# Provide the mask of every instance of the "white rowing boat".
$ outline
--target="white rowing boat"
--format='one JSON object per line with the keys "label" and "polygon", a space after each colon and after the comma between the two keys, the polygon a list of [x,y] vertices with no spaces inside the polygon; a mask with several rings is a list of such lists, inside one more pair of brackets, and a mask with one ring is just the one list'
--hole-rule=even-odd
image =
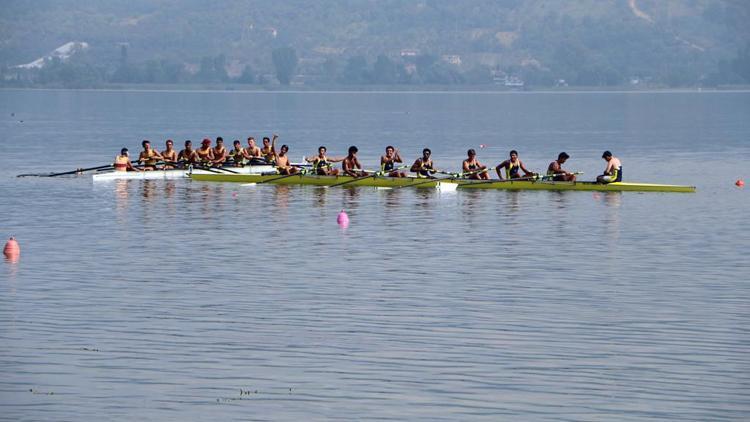
{"label": "white rowing boat", "polygon": [[109,170],[93,174],[92,179],[96,182],[116,180],[128,180],[132,179],[139,180],[157,180],[180,179],[189,178],[191,174],[243,174],[241,175],[277,173],[275,167],[271,165],[251,165],[253,166],[239,167],[213,168],[209,170],[203,169],[175,169],[163,170],[141,171],[130,171],[126,172]]}

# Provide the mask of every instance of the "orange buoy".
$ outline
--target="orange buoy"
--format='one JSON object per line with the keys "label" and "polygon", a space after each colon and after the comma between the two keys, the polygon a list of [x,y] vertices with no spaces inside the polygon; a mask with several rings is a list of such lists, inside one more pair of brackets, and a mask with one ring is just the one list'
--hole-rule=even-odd
{"label": "orange buoy", "polygon": [[739,187],[744,187],[744,183],[745,184],[743,180],[742,179],[738,179],[735,183],[736,186]]}
{"label": "orange buoy", "polygon": [[14,237],[10,237],[10,239],[5,244],[3,252],[6,257],[11,258],[17,258],[20,253],[20,248],[17,242]]}

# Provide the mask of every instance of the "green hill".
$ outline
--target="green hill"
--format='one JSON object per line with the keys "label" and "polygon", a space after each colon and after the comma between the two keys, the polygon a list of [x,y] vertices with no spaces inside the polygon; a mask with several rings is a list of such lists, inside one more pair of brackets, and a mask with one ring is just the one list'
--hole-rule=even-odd
{"label": "green hill", "polygon": [[32,2],[5,0],[0,15],[0,62],[6,83],[20,76],[13,66],[28,63],[71,41],[86,42],[91,48],[65,62],[51,62],[44,70],[21,76],[27,84],[73,82],[84,85],[105,82],[225,82],[276,83],[272,50],[288,46],[295,50],[298,83],[414,84],[488,83],[515,75],[532,85],[555,85],[562,80],[571,85],[620,85],[635,82],[671,86],[750,82],[746,65],[750,38],[750,2],[723,0],[523,0],[431,1],[362,0],[318,2],[261,0],[209,2],[193,0],[66,1],[40,0]]}

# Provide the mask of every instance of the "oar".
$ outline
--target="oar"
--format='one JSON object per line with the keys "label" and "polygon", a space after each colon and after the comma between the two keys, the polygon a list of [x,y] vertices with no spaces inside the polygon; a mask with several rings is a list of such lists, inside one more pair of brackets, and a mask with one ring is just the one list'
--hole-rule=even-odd
{"label": "oar", "polygon": [[278,177],[258,182],[252,182],[243,184],[242,186],[253,186],[261,184],[269,183],[287,178],[295,176],[299,176],[305,174],[306,170],[305,169],[301,169],[301,171],[297,173],[285,175]]}
{"label": "oar", "polygon": [[374,171],[366,171],[369,173],[373,173],[368,175],[359,177],[355,177],[351,180],[350,180],[332,185],[324,186],[324,188],[330,188],[342,186],[360,181],[365,179],[372,178],[376,178],[385,174],[402,169],[409,167],[410,166],[402,166],[390,170]]}
{"label": "oar", "polygon": [[63,172],[59,173],[39,174],[21,174],[16,177],[53,177],[80,173],[88,171],[103,169],[112,167],[112,164],[108,164],[100,166],[88,168],[81,168],[71,171]]}

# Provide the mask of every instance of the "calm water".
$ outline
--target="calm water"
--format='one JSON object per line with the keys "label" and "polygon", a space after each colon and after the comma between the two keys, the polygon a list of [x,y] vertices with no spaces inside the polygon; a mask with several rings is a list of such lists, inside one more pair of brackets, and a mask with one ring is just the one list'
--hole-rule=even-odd
{"label": "calm water", "polygon": [[[484,420],[552,419],[575,420],[747,420],[750,415],[750,313],[748,192],[732,185],[738,177],[750,179],[750,93],[532,94],[390,93],[386,94],[0,91],[0,236],[17,235],[22,249],[20,261],[0,267],[0,417],[12,420],[344,420],[361,419]],[[478,158],[494,166],[515,147],[530,168],[541,169],[563,149],[573,157],[566,166],[591,178],[602,170],[601,150],[610,149],[622,159],[629,180],[697,185],[697,194],[606,194],[578,192],[459,192],[258,186],[173,181],[92,183],[90,177],[15,179],[17,173],[67,170],[109,163],[123,145],[137,152],[140,139],[149,138],[160,148],[167,137],[177,140],[222,136],[228,140],[276,133],[290,146],[293,159],[312,152],[324,143],[335,156],[354,143],[369,168],[387,144],[397,145],[409,162],[427,145],[442,168],[458,168],[467,148],[486,144]],[[334,223],[338,210],[347,209],[352,225],[344,231]]]}

